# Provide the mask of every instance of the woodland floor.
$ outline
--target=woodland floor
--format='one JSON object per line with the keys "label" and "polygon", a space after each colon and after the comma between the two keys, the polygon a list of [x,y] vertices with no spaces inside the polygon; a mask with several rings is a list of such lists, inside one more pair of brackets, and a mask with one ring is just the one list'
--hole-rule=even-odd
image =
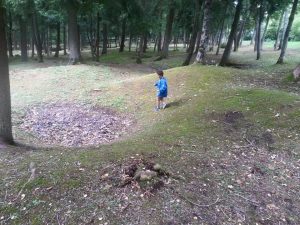
{"label": "woodland floor", "polygon": [[[267,46],[260,61],[256,61],[251,47],[244,47],[232,55],[231,67],[192,65],[188,67],[179,67],[184,57],[184,51],[172,52],[170,59],[160,62],[153,62],[156,56],[148,53],[143,65],[134,65],[134,53],[124,53],[121,57],[114,51],[102,58],[101,63],[94,63],[88,60],[83,64],[69,67],[66,60],[46,59],[46,64],[11,62],[11,76],[14,134],[19,146],[0,146],[0,224],[170,224],[251,224],[267,225],[300,224],[300,85],[291,81],[291,72],[300,60],[300,43],[292,43],[284,65],[274,65],[279,54]],[[153,68],[171,68],[166,73],[170,87],[169,106],[158,113],[154,112],[155,96]],[[211,55],[211,60],[217,62],[218,57]]]}

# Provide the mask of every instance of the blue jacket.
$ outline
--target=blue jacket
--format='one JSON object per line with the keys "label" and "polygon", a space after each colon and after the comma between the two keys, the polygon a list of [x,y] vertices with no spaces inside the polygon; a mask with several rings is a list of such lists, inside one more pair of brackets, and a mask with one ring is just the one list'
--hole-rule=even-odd
{"label": "blue jacket", "polygon": [[162,78],[158,80],[155,84],[155,85],[157,89],[157,96],[160,97],[167,97],[168,93],[168,84],[166,78],[162,77]]}

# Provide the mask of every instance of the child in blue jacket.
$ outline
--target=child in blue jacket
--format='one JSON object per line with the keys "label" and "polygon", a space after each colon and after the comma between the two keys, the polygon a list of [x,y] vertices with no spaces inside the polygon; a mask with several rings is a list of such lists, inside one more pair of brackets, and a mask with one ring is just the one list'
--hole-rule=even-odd
{"label": "child in blue jacket", "polygon": [[166,98],[168,94],[168,84],[166,78],[164,76],[164,72],[161,70],[157,71],[156,70],[157,76],[158,74],[159,79],[155,84],[155,85],[157,89],[157,105],[155,109],[157,112],[160,109],[164,109],[166,107],[166,103],[164,102],[164,98]]}

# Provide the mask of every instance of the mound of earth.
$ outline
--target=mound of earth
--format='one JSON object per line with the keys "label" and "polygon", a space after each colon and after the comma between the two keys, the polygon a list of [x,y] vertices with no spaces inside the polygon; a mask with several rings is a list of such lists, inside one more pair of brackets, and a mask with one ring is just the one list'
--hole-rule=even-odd
{"label": "mound of earth", "polygon": [[37,106],[28,109],[21,125],[21,128],[30,133],[46,144],[53,145],[58,145],[68,147],[74,147],[95,146],[111,142],[117,139],[131,127],[132,123],[131,119],[123,115],[121,115],[110,109],[95,107],[87,105],[66,103],[64,104],[49,104]]}

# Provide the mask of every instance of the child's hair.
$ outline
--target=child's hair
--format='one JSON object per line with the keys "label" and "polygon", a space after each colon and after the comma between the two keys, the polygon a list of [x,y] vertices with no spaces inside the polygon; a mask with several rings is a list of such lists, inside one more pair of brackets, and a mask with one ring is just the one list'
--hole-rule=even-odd
{"label": "child's hair", "polygon": [[163,70],[157,70],[156,72],[159,76],[163,76],[164,74]]}

